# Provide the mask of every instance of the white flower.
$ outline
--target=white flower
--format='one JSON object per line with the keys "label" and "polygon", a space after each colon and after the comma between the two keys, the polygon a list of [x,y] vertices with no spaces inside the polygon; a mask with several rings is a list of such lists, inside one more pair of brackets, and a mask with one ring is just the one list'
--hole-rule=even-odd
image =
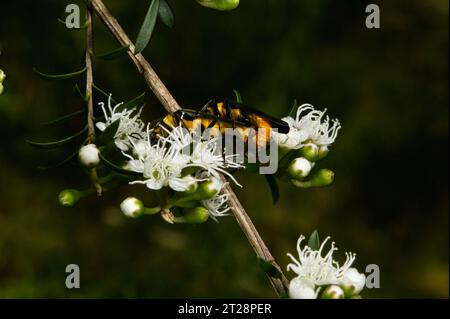
{"label": "white flower", "polygon": [[202,201],[203,206],[207,208],[210,215],[215,221],[217,221],[217,217],[221,217],[229,215],[227,212],[231,209],[229,208],[227,204],[228,200],[228,195],[226,194],[219,194],[221,195],[217,195],[211,199]]}
{"label": "white flower", "polygon": [[299,277],[296,277],[290,281],[289,286],[289,297],[292,299],[317,299],[319,289],[315,289],[315,288],[314,284],[309,281],[308,279]]}
{"label": "white flower", "polygon": [[295,119],[290,116],[282,119],[289,124],[290,130],[288,134],[275,134],[275,139],[278,141],[279,145],[291,149],[298,149],[304,146],[305,142],[311,142],[319,146],[329,146],[334,142],[341,126],[338,120],[336,119],[330,121],[329,117],[325,115],[326,109],[323,111],[315,110],[313,106],[309,104],[302,104],[297,110]]}
{"label": "white flower", "polygon": [[138,217],[142,215],[145,209],[145,208],[142,202],[138,199],[134,197],[128,197],[120,204],[120,208],[124,215],[128,217],[134,218]]}
{"label": "white flower", "polygon": [[97,122],[96,125],[99,130],[103,131],[110,125],[116,121],[120,120],[119,126],[114,137],[116,147],[123,151],[127,151],[131,147],[130,139],[139,139],[143,138],[145,134],[144,129],[145,125],[139,117],[142,111],[142,107],[137,111],[124,109],[119,111],[118,108],[124,103],[120,103],[112,107],[111,104],[111,94],[108,99],[108,113],[106,110],[103,102],[99,103],[103,111],[105,118],[105,122]]}
{"label": "white flower", "polygon": [[330,238],[329,236],[325,239],[318,250],[313,250],[306,245],[302,250],[301,243],[305,238],[304,236],[300,236],[297,243],[297,249],[299,257],[297,261],[291,254],[287,254],[292,260],[295,263],[292,263],[287,266],[287,271],[291,270],[295,272],[298,277],[308,279],[313,284],[318,286],[340,284],[345,274],[355,260],[355,254],[350,253],[346,253],[346,262],[341,266],[333,258],[333,254],[337,249],[333,242],[329,251],[325,256],[322,256],[322,252],[326,243]]}
{"label": "white flower", "polygon": [[365,286],[366,282],[366,278],[364,274],[359,273],[357,269],[352,267],[348,269],[343,278],[342,281],[341,285],[347,289],[350,289],[352,293],[356,295],[360,293],[363,289]]}
{"label": "white flower", "polygon": [[79,151],[79,159],[82,164],[87,167],[93,167],[97,166],[100,162],[99,154],[99,150],[95,144],[89,144],[81,147]]}

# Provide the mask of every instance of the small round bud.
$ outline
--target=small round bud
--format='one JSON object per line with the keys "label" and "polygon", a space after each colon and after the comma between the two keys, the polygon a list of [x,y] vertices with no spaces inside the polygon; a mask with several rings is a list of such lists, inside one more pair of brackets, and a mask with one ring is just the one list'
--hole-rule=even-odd
{"label": "small round bud", "polygon": [[239,4],[240,0],[197,0],[198,3],[203,6],[214,9],[223,11],[235,9]]}
{"label": "small round bud", "polygon": [[319,148],[316,144],[310,143],[309,143],[305,145],[300,149],[300,154],[305,158],[310,161],[314,162],[318,160],[319,155]]}
{"label": "small round bud", "polygon": [[306,181],[301,181],[293,179],[291,179],[291,182],[296,186],[302,188],[323,187],[327,186],[333,183],[334,179],[334,172],[330,170],[326,169],[319,169],[313,176],[310,180]]}
{"label": "small round bud", "polygon": [[345,292],[346,296],[350,296],[349,297],[357,295],[362,291],[365,286],[366,282],[366,278],[365,275],[358,272],[357,269],[352,267],[353,268],[350,268],[346,271],[342,280],[341,286]]}
{"label": "small round bud", "polygon": [[135,218],[139,217],[144,213],[145,209],[145,208],[142,202],[138,199],[134,197],[129,197],[122,201],[121,205],[120,203],[120,208],[124,215],[128,217]]}
{"label": "small round bud", "polygon": [[197,190],[194,194],[194,198],[197,200],[206,200],[211,198],[215,196],[219,193],[223,186],[223,182],[217,177],[211,176],[208,180],[200,183]]}
{"label": "small round bud", "polygon": [[60,204],[67,207],[71,207],[75,205],[80,199],[83,195],[83,193],[75,189],[66,189],[60,192],[58,197]]}
{"label": "small round bud", "polygon": [[318,152],[318,159],[316,160],[320,160],[324,158],[328,155],[329,151],[329,150],[328,146],[324,145],[322,146],[320,146]]}
{"label": "small round bud", "polygon": [[79,159],[82,164],[83,165],[90,168],[97,166],[100,162],[99,154],[99,150],[95,144],[89,144],[81,147],[79,151]]}
{"label": "small round bud", "polygon": [[4,89],[4,87],[2,83],[0,83],[0,95],[3,93]]}
{"label": "small round bud", "polygon": [[298,158],[294,159],[290,164],[287,170],[287,171],[290,175],[292,177],[295,179],[301,179],[307,176],[310,172],[312,168],[312,163],[305,158],[301,157]]}
{"label": "small round bud", "polygon": [[1,83],[6,79],[6,75],[3,70],[0,69],[0,83]]}
{"label": "small round bud", "polygon": [[292,299],[316,299],[317,297],[317,293],[316,293],[314,285],[304,278],[296,277],[296,278],[292,279],[289,284],[289,297]]}
{"label": "small round bud", "polygon": [[185,223],[198,224],[203,223],[207,221],[209,217],[209,213],[207,208],[200,206],[190,209],[185,209],[184,211],[184,215],[180,217],[176,217],[174,218],[174,222],[179,223]]}
{"label": "small round bud", "polygon": [[321,295],[321,298],[324,299],[344,299],[344,292],[342,288],[336,285],[330,285],[325,289]]}

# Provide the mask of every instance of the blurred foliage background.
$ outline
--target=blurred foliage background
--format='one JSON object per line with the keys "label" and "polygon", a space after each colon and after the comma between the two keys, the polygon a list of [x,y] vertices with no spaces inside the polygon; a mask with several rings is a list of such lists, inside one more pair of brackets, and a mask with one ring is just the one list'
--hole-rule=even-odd
{"label": "blurred foliage background", "polygon": [[[448,0],[378,1],[381,9],[381,29],[365,29],[366,1],[306,0],[243,0],[238,9],[231,12],[219,12],[200,7],[195,1],[171,0],[176,17],[176,26],[169,30],[159,22],[149,46],[144,53],[181,105],[198,108],[213,96],[232,96],[232,89],[239,89],[246,103],[280,117],[288,113],[294,99],[328,109],[330,116],[340,118],[343,127],[330,155],[322,164],[336,171],[336,184],[325,189],[303,190],[282,184],[280,202],[274,207],[263,176],[239,174],[238,178],[245,187],[237,190],[244,205],[279,263],[285,267],[289,261],[286,252],[295,252],[295,244],[299,234],[309,235],[316,227],[322,236],[331,235],[341,250],[357,252],[356,265],[362,272],[367,264],[379,264],[381,271],[381,289],[364,290],[363,297],[448,297]],[[56,198],[63,188],[87,186],[87,177],[76,162],[52,171],[39,171],[36,166],[55,162],[74,150],[74,145],[49,152],[35,150],[24,142],[27,138],[42,140],[70,135],[83,125],[83,118],[58,127],[44,127],[40,123],[80,108],[83,104],[72,92],[74,81],[44,82],[33,73],[32,66],[49,73],[63,73],[83,67],[84,31],[68,31],[56,18],[65,16],[65,5],[77,1],[25,0],[0,2],[0,66],[8,76],[4,95],[0,96],[0,131],[2,137],[0,159],[0,297],[275,297],[274,292],[257,264],[252,250],[232,216],[197,226],[169,225],[156,215],[132,221],[121,215],[118,207],[121,200],[132,194],[146,194],[142,187],[128,187],[109,192],[99,199],[92,196],[71,209],[61,207]],[[95,60],[95,83],[120,100],[128,100],[146,89],[144,82],[127,57],[112,61]],[[104,1],[131,37],[135,38],[149,2],[142,0]],[[97,18],[95,24],[95,50],[99,54],[116,48],[117,44]],[[81,290],[68,290],[65,286],[65,266],[72,262],[81,267]],[[148,91],[144,117],[153,119],[163,114],[163,109]]]}

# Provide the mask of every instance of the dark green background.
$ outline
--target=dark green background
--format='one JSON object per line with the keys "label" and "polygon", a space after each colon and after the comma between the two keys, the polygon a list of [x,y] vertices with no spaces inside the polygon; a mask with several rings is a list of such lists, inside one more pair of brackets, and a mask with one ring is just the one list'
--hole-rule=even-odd
{"label": "dark green background", "polygon": [[[340,118],[343,127],[329,157],[320,164],[336,171],[336,183],[326,189],[302,190],[282,184],[280,203],[271,205],[270,193],[261,176],[237,174],[244,187],[236,191],[279,263],[285,267],[289,261],[285,252],[294,252],[298,236],[318,229],[322,237],[328,234],[338,243],[340,258],[345,251],[357,252],[356,265],[362,272],[367,264],[379,264],[381,271],[381,289],[364,290],[363,297],[448,297],[448,0],[381,1],[381,30],[365,29],[366,1],[308,0],[244,0],[234,12],[217,12],[201,7],[192,0],[171,0],[177,24],[171,31],[159,23],[145,55],[182,106],[197,107],[216,96],[232,96],[232,89],[239,89],[246,103],[280,117],[288,114],[294,98],[329,110],[330,116]],[[53,171],[41,172],[35,167],[56,161],[72,151],[75,146],[49,152],[34,150],[23,141],[27,138],[44,139],[67,136],[84,125],[81,118],[61,127],[45,128],[40,123],[81,107],[83,103],[71,93],[73,82],[44,82],[33,73],[32,66],[53,74],[81,69],[84,46],[84,31],[69,31],[55,19],[65,16],[64,7],[69,1],[29,1],[0,1],[0,66],[8,75],[4,95],[0,96],[0,297],[275,297],[270,285],[256,264],[253,252],[233,217],[223,218],[218,225],[211,221],[199,226],[169,225],[156,216],[132,220],[123,217],[118,208],[120,201],[132,193],[145,197],[143,187],[128,187],[108,193],[101,200],[91,196],[72,209],[62,208],[57,201],[57,193],[65,188],[86,186],[87,179],[77,162]],[[147,88],[128,58],[109,62],[95,60],[95,82],[121,100],[128,100]],[[144,0],[122,1],[104,0],[131,38],[135,38],[149,2]],[[117,44],[97,18],[95,24],[95,50],[99,54],[116,48]],[[76,262],[81,268],[81,290],[65,289],[65,265]],[[144,113],[148,120],[163,114],[163,109],[149,91]]]}

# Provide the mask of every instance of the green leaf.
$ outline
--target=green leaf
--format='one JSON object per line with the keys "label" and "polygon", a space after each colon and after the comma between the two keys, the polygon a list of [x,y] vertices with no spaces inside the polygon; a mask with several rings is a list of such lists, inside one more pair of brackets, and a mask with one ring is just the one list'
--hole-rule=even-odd
{"label": "green leaf", "polygon": [[117,112],[120,112],[124,110],[130,110],[135,107],[143,104],[143,102],[145,98],[145,92],[143,92],[143,93],[129,101],[117,107]]}
{"label": "green leaf", "polygon": [[141,52],[145,49],[149,42],[151,38],[156,22],[158,14],[160,2],[159,0],[152,0],[142,25],[138,34],[137,40],[136,40],[134,53],[137,54]]}
{"label": "green leaf", "polygon": [[96,55],[97,58],[105,60],[112,60],[120,57],[126,54],[129,48],[128,46],[124,46],[119,48],[118,48],[106,53]]}
{"label": "green leaf", "polygon": [[167,27],[172,28],[174,24],[174,16],[173,12],[168,3],[166,0],[160,0],[158,15],[161,20]]}
{"label": "green leaf", "polygon": [[289,116],[295,118],[298,107],[297,101],[295,98],[293,106],[290,111]]}
{"label": "green leaf", "polygon": [[51,142],[43,142],[45,143],[30,141],[31,140],[26,140],[26,142],[35,147],[43,149],[48,149],[60,147],[69,143],[73,141],[87,131],[87,127],[84,128],[84,129],[68,137],[57,141]]}
{"label": "green leaf", "polygon": [[[93,86],[94,89],[101,94],[107,98],[111,97],[110,96],[110,95],[100,88],[94,83]],[[116,99],[115,101],[112,97],[111,100],[114,104],[117,104]]]}
{"label": "green leaf", "polygon": [[61,124],[66,122],[72,118],[82,114],[85,113],[86,113],[87,110],[86,109],[82,109],[72,113],[62,116],[51,121],[42,124],[45,125],[50,125]]}
{"label": "green leaf", "polygon": [[240,92],[238,90],[234,89],[233,91],[236,97],[236,102],[240,103],[244,103],[243,102]]}
{"label": "green leaf", "polygon": [[123,168],[111,162],[104,157],[100,151],[99,155],[100,159],[104,164],[105,166],[118,173],[125,175],[138,176],[142,176],[142,174],[137,172],[131,171]]}
{"label": "green leaf", "polygon": [[319,235],[317,230],[314,230],[310,237],[308,241],[308,246],[313,250],[319,250],[320,246],[320,242]]}
{"label": "green leaf", "polygon": [[41,78],[48,80],[53,80],[57,81],[59,80],[63,80],[75,77],[84,73],[85,71],[86,73],[86,67],[85,67],[81,70],[69,73],[64,74],[52,75],[43,73],[39,71],[35,68],[33,68],[33,71],[38,74]]}
{"label": "green leaf", "polygon": [[264,175],[269,185],[271,192],[274,206],[277,202],[278,202],[280,194],[279,193],[279,189],[277,181],[274,175],[271,175],[267,174],[265,175]]}
{"label": "green leaf", "polygon": [[268,276],[275,278],[281,278],[282,276],[281,272],[273,265],[271,263],[264,259],[258,256],[257,259],[259,265]]}
{"label": "green leaf", "polygon": [[43,170],[45,170],[57,168],[62,166],[68,163],[77,157],[79,150],[76,150],[75,152],[71,154],[67,157],[61,161],[55,164],[46,166],[38,166],[38,169]]}
{"label": "green leaf", "polygon": [[75,84],[74,88],[73,89],[73,93],[80,97],[83,101],[87,102],[88,98],[85,94],[83,94],[81,90],[78,85],[79,84]]}
{"label": "green leaf", "polygon": [[108,126],[106,128],[98,137],[97,140],[96,139],[98,145],[104,145],[106,144],[114,138],[115,134],[116,134],[120,124],[120,119],[119,119],[115,121]]}

